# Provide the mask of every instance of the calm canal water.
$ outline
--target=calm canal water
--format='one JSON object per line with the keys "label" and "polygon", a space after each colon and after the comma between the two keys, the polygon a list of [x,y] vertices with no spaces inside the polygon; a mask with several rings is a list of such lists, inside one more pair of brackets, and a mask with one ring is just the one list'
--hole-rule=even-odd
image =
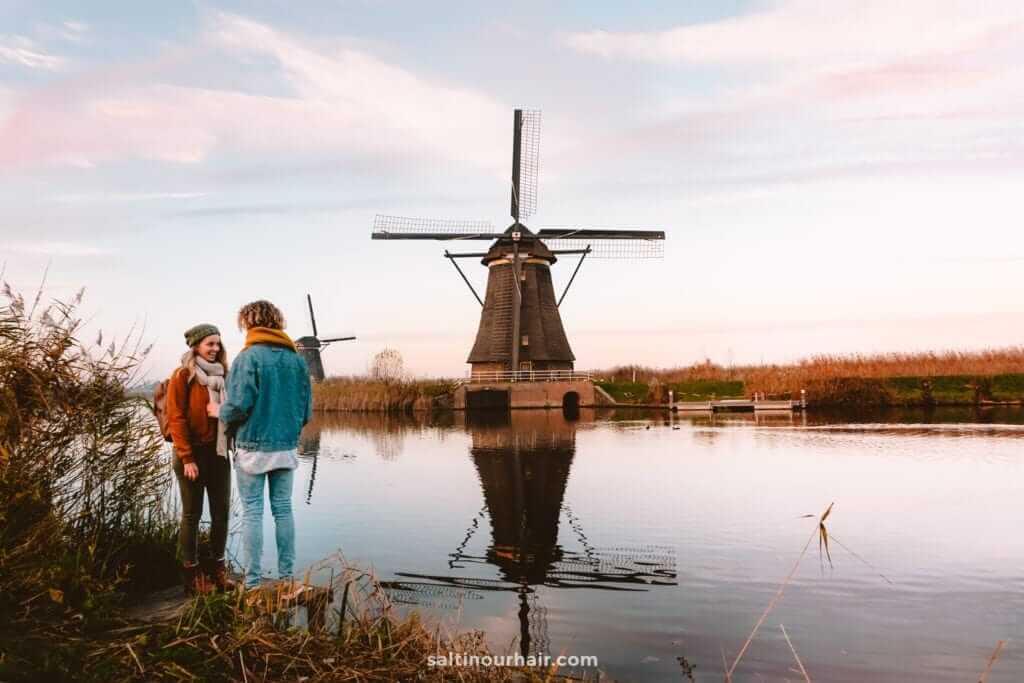
{"label": "calm canal water", "polygon": [[[558,411],[519,411],[509,417],[468,422],[461,413],[430,421],[372,415],[321,415],[305,431],[295,493],[299,565],[311,564],[340,549],[350,562],[373,567],[398,603],[413,605],[461,629],[484,629],[494,649],[597,656],[606,676],[623,680],[686,680],[678,658],[683,657],[698,681],[722,681],[723,653],[731,662],[816,527],[815,518],[830,504],[831,566],[813,541],[784,597],[765,622],[736,671],[735,681],[802,680],[779,625],[783,623],[811,678],[823,681],[976,681],[998,640],[1008,640],[989,681],[1024,681],[1024,425],[1020,410],[979,413],[950,410],[871,417],[676,417],[647,413],[586,413],[569,422]],[[268,519],[265,566],[274,566],[272,528]]]}

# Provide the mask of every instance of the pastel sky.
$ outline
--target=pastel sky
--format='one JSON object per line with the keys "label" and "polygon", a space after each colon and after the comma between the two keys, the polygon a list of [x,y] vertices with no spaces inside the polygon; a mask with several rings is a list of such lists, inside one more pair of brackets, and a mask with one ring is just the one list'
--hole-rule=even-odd
{"label": "pastel sky", "polygon": [[[511,113],[516,106],[543,110],[539,210],[529,224],[662,228],[669,234],[663,261],[588,261],[561,309],[581,369],[626,362],[676,366],[707,357],[722,363],[786,361],[816,353],[1016,346],[1023,338],[1021,199],[1024,177],[1024,5],[1018,0],[809,0],[618,3],[597,2],[433,3],[363,0],[163,3],[0,0],[0,257],[6,280],[23,289],[34,288],[49,265],[47,293],[66,298],[84,284],[89,327],[120,338],[136,323],[155,344],[149,372],[165,375],[184,349],[182,331],[200,320],[220,324],[230,351],[242,345],[233,316],[243,302],[268,297],[285,310],[293,337],[309,333],[304,294],[313,294],[321,331],[355,333],[359,341],[331,347],[324,355],[329,373],[362,372],[376,350],[395,346],[415,375],[462,375],[480,310],[436,244],[371,242],[369,235],[375,213],[508,222]],[[557,288],[567,281],[573,265],[565,260],[553,268]],[[468,262],[475,284],[484,286],[485,269]]]}

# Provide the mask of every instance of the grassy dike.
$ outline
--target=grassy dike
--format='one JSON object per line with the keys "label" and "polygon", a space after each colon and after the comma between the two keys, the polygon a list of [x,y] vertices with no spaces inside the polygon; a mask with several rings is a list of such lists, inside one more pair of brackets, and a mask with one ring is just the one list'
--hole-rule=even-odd
{"label": "grassy dike", "polygon": [[809,406],[862,408],[976,405],[988,403],[1024,403],[1024,346],[970,352],[817,356],[789,364],[725,367],[709,362],[673,368],[654,368],[639,366],[621,366],[594,372],[599,384],[618,401],[625,403],[661,403],[668,400],[668,390],[673,391],[676,401],[745,397],[760,393],[771,398],[799,399],[804,389]]}
{"label": "grassy dike", "polygon": [[325,681],[464,680],[469,681],[554,680],[560,673],[541,669],[493,668],[428,669],[428,657],[456,653],[489,655],[481,632],[450,633],[411,614],[393,612],[385,591],[371,575],[346,565],[331,567],[330,577],[346,616],[325,628],[296,628],[280,591],[238,592],[188,600],[174,620],[150,622],[128,609],[137,597],[179,581],[175,553],[177,528],[167,449],[144,399],[127,391],[146,352],[136,342],[80,341],[81,321],[76,313],[82,294],[69,303],[41,304],[41,293],[29,302],[5,285],[0,305],[0,681],[227,681],[288,680]]}
{"label": "grassy dike", "polygon": [[[956,376],[868,378],[837,378],[809,382],[806,388],[808,404],[813,406],[900,407],[944,406],[965,406],[992,403],[1024,403],[1024,373],[983,376]],[[646,404],[667,402],[670,389],[676,401],[697,401],[751,396],[754,392],[744,381],[692,380],[684,382],[654,383],[625,381],[600,381],[596,383],[622,404]],[[765,393],[772,397],[799,399],[799,392]]]}

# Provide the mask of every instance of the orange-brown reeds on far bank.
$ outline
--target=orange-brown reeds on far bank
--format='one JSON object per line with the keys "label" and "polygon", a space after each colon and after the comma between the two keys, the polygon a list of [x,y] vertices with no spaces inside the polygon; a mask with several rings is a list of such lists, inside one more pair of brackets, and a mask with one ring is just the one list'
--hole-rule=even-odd
{"label": "orange-brown reeds on far bank", "polygon": [[723,366],[707,361],[689,366],[659,369],[641,366],[621,366],[594,372],[601,382],[632,396],[645,395],[649,400],[665,393],[664,388],[674,389],[676,396],[684,400],[691,397],[763,395],[798,398],[802,389],[806,391],[808,401],[819,404],[910,405],[976,403],[984,401],[1021,401],[1024,397],[1024,346],[988,350],[837,355],[817,355],[789,364]]}
{"label": "orange-brown reeds on far bank", "polygon": [[370,411],[411,413],[451,406],[447,398],[454,391],[455,383],[451,380],[376,379],[368,376],[331,377],[314,386],[314,408],[319,411],[348,411],[361,412]]}

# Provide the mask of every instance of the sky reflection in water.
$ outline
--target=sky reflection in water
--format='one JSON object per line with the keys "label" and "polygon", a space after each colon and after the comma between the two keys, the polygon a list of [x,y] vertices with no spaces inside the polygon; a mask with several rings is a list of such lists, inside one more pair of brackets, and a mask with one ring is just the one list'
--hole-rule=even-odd
{"label": "sky reflection in water", "polygon": [[[295,498],[300,566],[340,549],[350,561],[375,568],[398,604],[411,604],[461,628],[482,628],[498,650],[597,655],[605,673],[628,680],[680,680],[679,655],[694,666],[695,680],[722,680],[722,650],[732,659],[814,529],[816,516],[835,500],[828,528],[837,540],[871,563],[870,567],[833,543],[833,567],[813,548],[743,659],[735,680],[795,680],[792,656],[778,626],[784,624],[813,679],[839,681],[976,681],[998,639],[1010,639],[989,680],[1010,682],[1024,679],[1024,546],[1019,539],[1024,468],[1022,413],[1014,409],[997,414],[950,411],[853,417],[721,416],[682,419],[643,413],[585,414],[571,423],[556,411],[520,411],[505,419],[469,422],[460,413],[428,421],[377,415],[320,415],[304,434]],[[274,566],[271,536],[263,565]]]}

